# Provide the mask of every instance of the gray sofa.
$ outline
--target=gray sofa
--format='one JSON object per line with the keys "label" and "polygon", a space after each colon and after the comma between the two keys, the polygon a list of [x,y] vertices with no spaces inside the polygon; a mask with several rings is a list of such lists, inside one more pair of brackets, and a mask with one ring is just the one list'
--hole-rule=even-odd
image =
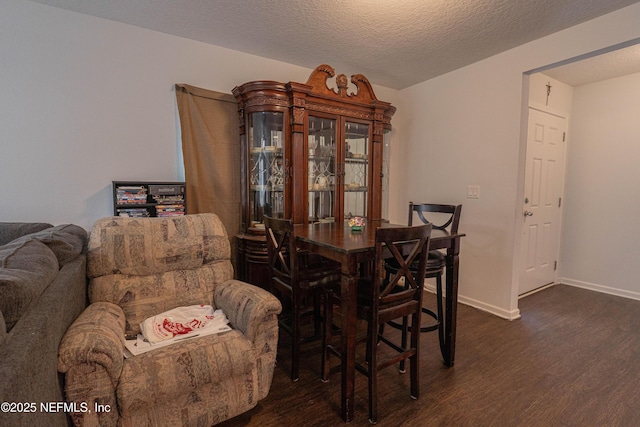
{"label": "gray sofa", "polygon": [[86,253],[87,233],[83,228],[70,224],[55,226],[44,223],[0,223],[0,403],[5,402],[0,413],[0,426],[67,426],[70,419],[61,403],[65,402],[63,378],[57,371],[58,346],[66,330],[87,305],[86,266]]}

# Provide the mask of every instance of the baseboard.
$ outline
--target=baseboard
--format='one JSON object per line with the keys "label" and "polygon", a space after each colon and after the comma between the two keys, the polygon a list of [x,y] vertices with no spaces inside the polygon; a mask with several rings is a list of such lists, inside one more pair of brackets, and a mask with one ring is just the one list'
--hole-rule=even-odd
{"label": "baseboard", "polygon": [[[520,310],[516,309],[512,311],[507,311],[495,306],[470,298],[466,297],[463,295],[458,295],[458,302],[472,307],[489,313],[504,319],[511,320],[515,320],[521,318]],[[435,286],[425,282],[424,289],[430,292],[435,293]]]}
{"label": "baseboard", "polygon": [[[606,286],[567,278],[560,277],[553,283],[520,296],[521,297],[529,295],[559,284],[567,285],[603,293],[612,295],[636,300],[640,300],[640,293]],[[508,320],[515,320],[521,318],[520,310],[507,311],[495,306],[474,299],[459,295],[458,302],[489,313]],[[425,282],[424,289],[435,294],[435,286]]]}
{"label": "baseboard", "polygon": [[561,277],[557,279],[557,283],[576,287],[594,291],[612,295],[636,300],[640,300],[640,293],[606,286],[582,281],[566,278]]}
{"label": "baseboard", "polygon": [[518,299],[520,299],[539,292],[543,290],[547,289],[557,284],[559,284],[554,282],[538,288],[537,288],[525,293],[518,296]]}
{"label": "baseboard", "polygon": [[520,310],[516,309],[511,311],[504,310],[498,307],[476,300],[466,297],[462,295],[459,295],[458,301],[462,303],[497,316],[504,319],[509,320],[515,320],[521,318]]}

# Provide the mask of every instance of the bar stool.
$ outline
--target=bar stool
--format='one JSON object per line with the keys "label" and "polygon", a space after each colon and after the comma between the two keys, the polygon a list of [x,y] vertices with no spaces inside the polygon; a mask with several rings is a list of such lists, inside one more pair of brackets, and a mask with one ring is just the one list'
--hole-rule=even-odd
{"label": "bar stool", "polygon": [[[424,282],[431,229],[431,223],[419,226],[411,227],[377,228],[376,232],[374,270],[372,277],[360,277],[358,285],[358,302],[357,317],[367,322],[366,346],[366,355],[364,363],[356,362],[355,369],[368,377],[369,401],[369,421],[374,425],[378,420],[378,394],[377,375],[378,371],[408,359],[410,363],[410,394],[412,399],[417,399],[419,395],[419,330]],[[325,324],[323,338],[322,381],[328,380],[329,372],[328,360],[331,354],[341,357],[340,347],[332,345],[333,325],[332,318],[334,305],[340,305],[340,296],[329,290],[324,310]],[[400,345],[386,338],[380,332],[380,326],[392,320],[411,317],[411,338],[408,346],[406,340]],[[384,266],[384,257],[390,253],[398,266],[397,274],[389,281]],[[390,355],[384,352],[384,356],[378,354],[378,344],[385,344],[396,352]],[[399,286],[400,280],[404,280],[404,286]]]}
{"label": "bar stool", "polygon": [[[414,214],[424,223],[433,225],[433,229],[446,230],[453,234],[457,232],[461,214],[462,205],[451,205],[422,203],[416,204],[409,202],[408,226],[412,226]],[[440,347],[444,348],[444,331],[442,301],[443,296],[442,285],[442,277],[444,273],[446,264],[445,254],[433,249],[428,255],[425,278],[436,278],[436,312],[422,306],[422,312],[434,320],[433,322],[420,328],[420,332],[429,332],[438,330]],[[388,276],[397,274],[398,266],[393,258],[385,260],[385,269]],[[406,317],[401,324],[394,322],[388,322],[389,325],[402,331],[402,340],[406,343],[407,329]],[[404,372],[404,360],[400,364],[400,371]],[[431,213],[430,217],[431,221],[426,218],[425,213]],[[409,267],[415,270],[416,266],[413,265]],[[437,223],[432,222],[437,219]]]}
{"label": "bar stool", "polygon": [[[269,265],[271,273],[271,292],[288,302],[290,306],[289,318],[280,315],[279,326],[292,337],[291,379],[296,382],[299,378],[300,354],[300,345],[321,336],[321,302],[324,292],[323,287],[339,286],[341,277],[340,265],[317,255],[299,250],[296,245],[296,240],[293,230],[293,222],[289,219],[280,219],[264,216]],[[314,335],[309,337],[303,337],[301,333],[301,323],[302,317],[312,316],[314,324]]]}

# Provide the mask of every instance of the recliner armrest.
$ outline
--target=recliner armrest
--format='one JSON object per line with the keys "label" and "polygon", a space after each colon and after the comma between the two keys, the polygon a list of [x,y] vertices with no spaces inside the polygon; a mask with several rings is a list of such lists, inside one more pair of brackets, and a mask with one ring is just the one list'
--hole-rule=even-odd
{"label": "recliner armrest", "polygon": [[255,341],[256,334],[260,333],[260,328],[267,319],[277,319],[277,315],[281,312],[282,308],[280,301],[273,295],[267,291],[261,288],[242,281],[232,279],[217,285],[214,291],[214,299],[216,307],[222,309],[229,320],[233,327],[243,332],[250,340]]}
{"label": "recliner armrest", "polygon": [[252,342],[256,352],[258,372],[258,382],[256,392],[258,400],[267,396],[271,385],[276,357],[278,341],[278,314],[283,310],[280,301],[268,291],[248,283],[232,279],[219,284],[214,289],[214,302],[216,307],[222,309],[233,327],[244,334],[246,338]]}
{"label": "recliner armrest", "polygon": [[58,370],[64,374],[75,365],[86,364],[98,364],[105,368],[115,388],[117,384],[122,370],[124,357],[124,342],[125,316],[120,306],[107,302],[96,302],[85,309],[69,328],[62,340],[59,348],[58,361]]}

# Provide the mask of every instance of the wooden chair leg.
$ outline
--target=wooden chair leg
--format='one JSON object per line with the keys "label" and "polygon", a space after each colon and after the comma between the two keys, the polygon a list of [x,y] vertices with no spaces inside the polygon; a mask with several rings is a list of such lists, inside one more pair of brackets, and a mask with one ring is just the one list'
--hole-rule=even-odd
{"label": "wooden chair leg", "polygon": [[321,375],[321,380],[324,382],[328,381],[329,377],[329,356],[330,356],[328,347],[332,342],[333,307],[331,299],[328,295],[324,295],[324,308],[323,323],[322,346]]}
{"label": "wooden chair leg", "polygon": [[[441,352],[443,352],[445,343],[444,327],[444,323],[443,298],[442,275],[438,275],[436,279],[436,286],[437,308],[438,319],[439,323],[438,328],[439,341]],[[444,358],[444,352],[443,355]]]}
{"label": "wooden chair leg", "polygon": [[[407,344],[408,324],[408,319],[405,315],[405,317],[403,317],[401,333],[401,346],[402,348],[406,348]],[[404,359],[400,361],[399,366],[399,372],[401,373],[405,373],[406,371],[405,361]]]}
{"label": "wooden chair leg", "polygon": [[411,398],[416,399],[419,397],[419,357],[420,335],[420,317],[419,313],[415,313],[412,315],[411,338],[411,347],[417,349],[414,355],[410,357],[410,378]]}
{"label": "wooden chair leg", "polygon": [[323,318],[322,309],[322,293],[318,292],[314,292],[313,296],[314,314],[314,337],[319,337],[321,333],[322,329],[322,316]]}
{"label": "wooden chair leg", "polygon": [[377,393],[377,360],[378,326],[377,322],[370,320],[368,328],[367,352],[368,368],[369,390],[369,420],[372,425],[377,423],[378,396]]}
{"label": "wooden chair leg", "polygon": [[292,317],[291,323],[292,341],[291,380],[295,382],[299,380],[300,350],[300,340],[301,342],[300,333],[300,308],[301,302],[299,296],[297,295],[293,298]]}

